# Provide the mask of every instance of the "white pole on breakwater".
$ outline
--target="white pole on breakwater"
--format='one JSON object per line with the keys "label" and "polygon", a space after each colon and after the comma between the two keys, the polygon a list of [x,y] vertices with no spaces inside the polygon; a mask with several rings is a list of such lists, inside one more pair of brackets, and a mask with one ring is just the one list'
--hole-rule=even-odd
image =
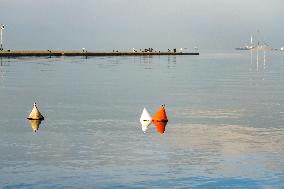
{"label": "white pole on breakwater", "polygon": [[2,23],[0,26],[0,51],[3,51],[3,34],[4,26]]}

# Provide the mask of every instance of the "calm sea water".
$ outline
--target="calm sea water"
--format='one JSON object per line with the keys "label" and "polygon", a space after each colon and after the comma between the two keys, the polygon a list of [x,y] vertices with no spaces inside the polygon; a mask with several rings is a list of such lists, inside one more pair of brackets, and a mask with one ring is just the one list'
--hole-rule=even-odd
{"label": "calm sea water", "polygon": [[[35,58],[2,59],[0,69],[0,188],[125,188],[284,188],[284,70],[283,55],[279,52],[267,52],[265,63],[261,55],[257,64],[255,55],[251,58],[249,52],[234,52],[230,53],[204,53],[199,56],[111,57]],[[145,106],[152,116],[161,104],[165,104],[169,120],[164,135],[159,134],[152,124],[146,134],[142,132],[139,118]],[[46,118],[41,123],[37,132],[33,132],[31,125],[26,118],[32,108],[33,102],[37,102],[39,109]]]}

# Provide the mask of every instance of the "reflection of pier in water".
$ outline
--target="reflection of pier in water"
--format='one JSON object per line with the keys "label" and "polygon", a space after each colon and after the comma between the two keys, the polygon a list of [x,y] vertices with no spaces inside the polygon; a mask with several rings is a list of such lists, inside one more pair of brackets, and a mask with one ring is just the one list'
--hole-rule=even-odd
{"label": "reflection of pier in water", "polygon": [[280,64],[283,64],[283,58],[284,52],[282,51],[278,51],[265,48],[260,46],[250,50],[250,71],[254,70],[257,72],[265,71],[268,67],[271,60],[271,56],[280,56],[279,59]]}
{"label": "reflection of pier in water", "polygon": [[3,67],[4,67],[5,64],[3,62],[2,57],[0,57],[0,77],[1,83],[4,79],[4,75],[5,71]]}
{"label": "reflection of pier in water", "polygon": [[[266,68],[266,52],[271,50],[269,49],[264,46],[258,46],[256,47],[255,48],[250,50],[250,57],[251,55],[250,62],[250,63],[252,67],[254,60],[253,62],[254,53],[255,51],[256,62],[255,60],[256,64],[256,71],[259,72],[262,67],[264,71]],[[262,65],[261,63],[262,61]]]}
{"label": "reflection of pier in water", "polygon": [[[164,61],[165,60],[161,57],[157,57],[150,55],[148,56],[134,56],[132,61],[134,64],[138,63],[143,64],[148,67],[145,67],[145,69],[152,69],[154,65],[155,66],[159,66],[159,62]],[[172,56],[168,55],[166,61],[167,61],[167,65],[166,63],[168,69],[175,68],[177,64],[177,56]],[[154,63],[156,64],[153,64]]]}

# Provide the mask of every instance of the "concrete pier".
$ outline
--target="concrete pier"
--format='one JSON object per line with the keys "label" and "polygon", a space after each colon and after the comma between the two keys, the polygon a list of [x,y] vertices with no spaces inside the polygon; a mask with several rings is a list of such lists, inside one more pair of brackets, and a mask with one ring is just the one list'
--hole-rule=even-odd
{"label": "concrete pier", "polygon": [[150,56],[148,55],[153,56],[172,55],[199,55],[199,52],[186,53],[178,52],[92,52],[72,51],[54,51],[50,50],[42,51],[21,51],[3,50],[5,51],[0,51],[0,57],[15,57],[34,56],[36,57],[45,56],[49,57],[54,56]]}

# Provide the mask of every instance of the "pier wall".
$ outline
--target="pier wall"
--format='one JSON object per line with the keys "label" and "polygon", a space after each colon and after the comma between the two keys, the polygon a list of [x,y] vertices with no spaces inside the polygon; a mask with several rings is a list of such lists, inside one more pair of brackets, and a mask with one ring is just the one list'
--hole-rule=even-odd
{"label": "pier wall", "polygon": [[0,57],[14,57],[29,56],[33,56],[37,57],[42,56],[147,56],[151,55],[153,56],[172,55],[199,55],[199,53],[198,52],[186,53],[176,52],[178,53],[170,52],[89,52],[69,51],[52,51],[49,50],[45,51],[0,51]]}

